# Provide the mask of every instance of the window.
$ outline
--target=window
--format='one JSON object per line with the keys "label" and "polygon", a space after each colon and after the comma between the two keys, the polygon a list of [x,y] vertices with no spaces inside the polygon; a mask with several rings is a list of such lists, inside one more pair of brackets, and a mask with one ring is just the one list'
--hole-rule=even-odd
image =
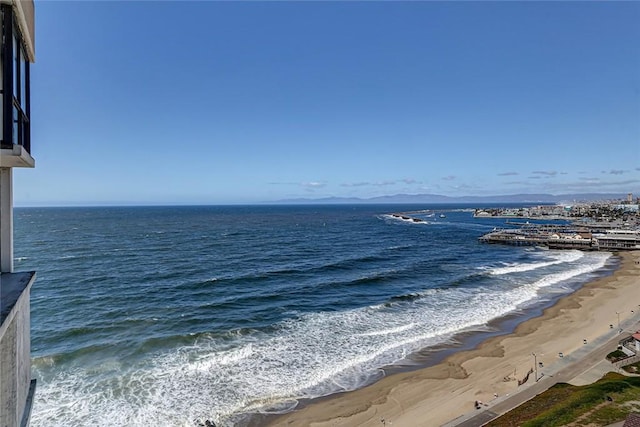
{"label": "window", "polygon": [[0,83],[1,87],[0,107],[2,108],[0,132],[2,148],[9,148],[13,145],[20,145],[30,152],[30,122],[29,118],[30,112],[30,84],[29,63],[23,41],[14,17],[14,13],[11,5],[1,4],[2,38],[3,42],[1,48],[2,58]]}
{"label": "window", "polygon": [[19,115],[18,110],[14,105],[13,109],[13,113],[12,120],[13,124],[12,129],[12,143],[15,145],[20,145],[19,130],[20,126],[19,125]]}
{"label": "window", "polygon": [[15,97],[18,93],[18,81],[17,77],[19,76],[19,63],[18,59],[19,53],[19,44],[15,33],[12,38],[13,44],[12,49],[13,55],[13,93]]}
{"label": "window", "polygon": [[26,82],[27,78],[26,76],[28,63],[25,59],[24,49],[20,48],[20,62],[19,60],[20,71],[19,75],[20,79],[20,88],[19,95],[20,105],[25,114],[27,110],[27,103]]}

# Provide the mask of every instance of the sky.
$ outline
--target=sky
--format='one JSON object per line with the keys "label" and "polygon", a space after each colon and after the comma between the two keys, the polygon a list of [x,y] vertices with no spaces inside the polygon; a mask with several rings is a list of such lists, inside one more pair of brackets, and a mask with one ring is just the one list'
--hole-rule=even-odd
{"label": "sky", "polygon": [[31,70],[32,153],[37,168],[16,170],[14,180],[15,205],[176,204],[221,204],[254,203],[296,198],[369,197],[398,194],[495,195],[526,193],[640,193],[640,25],[640,2],[278,2],[99,1],[73,2],[36,0],[36,61]]}

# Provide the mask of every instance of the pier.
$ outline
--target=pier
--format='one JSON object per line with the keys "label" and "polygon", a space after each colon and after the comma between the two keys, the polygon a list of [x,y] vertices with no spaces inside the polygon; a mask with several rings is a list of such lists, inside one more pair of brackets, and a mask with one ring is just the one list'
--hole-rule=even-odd
{"label": "pier", "polygon": [[532,233],[517,229],[505,229],[503,230],[497,230],[486,234],[479,238],[479,241],[485,243],[493,243],[506,244],[516,246],[534,246],[547,245],[549,238],[545,233]]}
{"label": "pier", "polygon": [[[511,217],[505,221],[505,228],[496,228],[478,238],[480,243],[501,244],[516,246],[542,246],[551,249],[598,251],[640,250],[640,224],[628,217],[629,222],[625,223],[618,221],[590,221],[583,218],[569,222],[565,218],[565,223],[543,223],[525,220]],[[421,210],[417,211],[391,213],[390,217],[409,222],[430,224],[432,219],[445,217],[445,210]],[[473,213],[474,218],[490,217],[495,219],[501,216],[491,215],[485,211],[477,210]]]}
{"label": "pier", "polygon": [[575,249],[588,251],[593,250],[602,250],[606,251],[619,250],[640,250],[640,231],[626,230],[609,230],[605,233],[594,233],[583,230],[577,230],[572,226],[559,226],[551,227],[543,225],[535,226],[527,223],[526,226],[518,229],[507,229],[495,230],[480,237],[479,241],[483,243],[494,243],[518,246],[543,246],[553,249]]}

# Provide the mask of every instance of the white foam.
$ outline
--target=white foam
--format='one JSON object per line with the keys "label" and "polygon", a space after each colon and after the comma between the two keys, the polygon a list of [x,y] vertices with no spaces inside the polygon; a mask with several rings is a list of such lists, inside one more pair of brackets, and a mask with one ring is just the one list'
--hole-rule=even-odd
{"label": "white foam", "polygon": [[379,216],[386,220],[403,222],[404,223],[409,223],[419,225],[430,225],[435,223],[419,218],[415,218],[420,220],[418,221],[414,221],[412,217],[405,216],[405,218],[402,217],[397,215],[387,214],[383,214]]}
{"label": "white foam", "polygon": [[551,286],[570,279],[580,275],[594,271],[603,267],[611,254],[605,252],[591,253],[584,262],[572,269],[553,274],[546,275],[531,285],[535,288],[539,289]]}
{"label": "white foam", "polygon": [[410,324],[396,327],[396,328],[385,329],[383,330],[358,334],[355,336],[375,336],[386,335],[405,331],[411,329],[415,326],[415,322]]}
{"label": "white foam", "polygon": [[188,365],[186,368],[197,371],[208,371],[216,367],[228,365],[236,363],[251,356],[252,350],[252,344],[247,344],[249,345],[239,348],[220,352],[210,356],[207,356]]}
{"label": "white foam", "polygon": [[110,425],[188,425],[195,419],[211,419],[222,425],[236,414],[252,410],[262,410],[273,404],[291,402],[303,397],[314,397],[342,390],[355,389],[380,374],[380,367],[402,359],[417,349],[444,341],[447,335],[474,324],[486,322],[510,307],[487,304],[483,297],[477,296],[472,306],[484,307],[472,317],[465,312],[467,294],[454,290],[450,297],[458,307],[444,311],[445,302],[435,306],[414,304],[405,311],[363,309],[340,313],[317,313],[281,323],[279,332],[271,336],[255,333],[238,337],[232,349],[220,350],[229,344],[214,339],[154,357],[148,365],[126,368],[101,381],[95,379],[91,372],[79,370],[68,372],[40,387],[33,419],[33,426],[53,424],[61,426],[88,425],[108,418]]}
{"label": "white foam", "polygon": [[314,397],[356,388],[382,375],[380,368],[399,361],[419,349],[448,341],[453,334],[469,328],[482,329],[490,320],[514,311],[536,300],[539,292],[602,267],[610,254],[599,253],[578,255],[570,253],[552,255],[573,263],[568,270],[546,275],[528,283],[519,283],[506,290],[498,281],[471,288],[427,289],[420,292],[423,297],[401,307],[381,305],[339,312],[324,312],[307,314],[282,322],[271,332],[253,331],[231,331],[226,335],[195,339],[191,345],[151,355],[147,359],[128,364],[104,363],[98,373],[93,369],[67,366],[53,378],[44,375],[51,370],[50,359],[34,364],[34,376],[44,378],[39,384],[32,420],[33,427],[54,425],[64,427],[107,423],[111,426],[141,426],[156,425],[193,426],[195,421],[209,419],[222,426],[233,424],[236,415],[253,411],[285,411],[292,408],[297,399]]}
{"label": "white foam", "polygon": [[488,270],[488,274],[495,275],[502,275],[522,272],[534,270],[554,265],[573,262],[579,260],[584,256],[584,252],[576,250],[574,251],[553,251],[550,255],[553,259],[549,261],[538,262],[534,263],[516,263],[507,265],[503,267],[492,268]]}

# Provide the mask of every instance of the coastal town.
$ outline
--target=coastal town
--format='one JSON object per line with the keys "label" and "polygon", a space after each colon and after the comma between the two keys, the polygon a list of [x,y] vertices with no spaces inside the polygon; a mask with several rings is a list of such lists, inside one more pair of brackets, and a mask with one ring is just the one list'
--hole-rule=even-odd
{"label": "coastal town", "polygon": [[[456,427],[517,425],[533,416],[529,407],[548,404],[547,399],[553,399],[553,390],[546,392],[558,383],[595,388],[613,381],[627,381],[621,374],[637,376],[640,364],[640,305],[632,297],[636,292],[640,244],[640,199],[629,193],[625,199],[576,202],[551,205],[479,208],[473,210],[473,218],[480,219],[504,220],[504,224],[477,238],[480,243],[545,247],[551,249],[576,249],[584,251],[608,251],[618,253],[624,266],[610,279],[600,279],[606,283],[615,283],[617,287],[598,290],[598,298],[594,298],[596,285],[588,285],[568,298],[579,302],[578,306],[589,307],[581,312],[547,315],[531,322],[536,323],[521,344],[514,345],[518,357],[528,349],[545,349],[540,352],[528,352],[533,358],[533,365],[518,377],[504,376],[504,382],[516,381],[517,388],[501,387],[502,394],[478,390],[475,395],[484,398],[473,401],[474,412],[467,411],[442,425]],[[571,334],[568,322],[577,321],[581,324],[572,333],[583,334],[582,342],[576,342],[570,349],[566,343]],[[551,340],[549,332],[542,332],[542,328],[551,326],[556,320],[562,324],[563,334],[558,340]],[[429,221],[409,213],[399,213],[392,216],[405,221],[419,223]],[[614,425],[626,426],[635,419],[636,412],[622,411],[617,419],[627,419]],[[612,403],[614,399],[609,392],[603,394],[604,403]],[[614,304],[602,304],[598,299],[616,298]],[[596,413],[598,409],[582,410],[583,417]],[[494,390],[500,389],[499,383],[488,378],[486,383],[493,383]],[[470,370],[472,359],[462,359]],[[606,374],[612,371],[617,373],[613,376]],[[445,218],[444,212],[438,218]],[[426,216],[438,217],[431,213]],[[605,297],[609,293],[616,296]]]}
{"label": "coastal town", "polygon": [[551,249],[570,249],[611,251],[640,249],[640,198],[634,199],[630,192],[625,200],[611,200],[587,203],[548,205],[529,207],[478,209],[474,211],[474,218],[505,218],[509,227],[496,229],[480,237],[479,241],[486,243],[495,243],[522,246],[545,246]]}
{"label": "coastal town", "polygon": [[[570,420],[598,420],[591,424],[552,424],[543,422],[535,425],[603,425],[628,426],[640,412],[636,395],[631,392],[612,392],[612,387],[632,389],[640,385],[640,305],[637,286],[640,269],[640,199],[628,194],[624,199],[574,202],[551,205],[419,210],[389,214],[391,218],[408,224],[425,225],[444,223],[464,215],[474,215],[474,223],[496,228],[478,238],[478,242],[587,251],[606,251],[615,253],[620,264],[612,274],[593,280],[547,309],[539,316],[525,321],[510,335],[493,337],[474,349],[449,356],[444,363],[426,368],[417,374],[388,378],[366,389],[356,391],[341,400],[339,414],[325,415],[328,411],[335,411],[338,405],[333,400],[286,416],[288,425],[308,425],[309,419],[329,421],[338,417],[347,425],[413,425],[415,414],[422,414],[425,425],[460,427],[521,425],[532,419],[557,420],[561,415]],[[363,412],[355,408],[361,401],[370,401],[381,394],[387,398]],[[570,398],[571,393],[593,393],[593,403],[581,397]],[[417,384],[426,390],[419,401],[414,400]],[[413,405],[408,409],[393,403],[410,401]],[[580,401],[580,410],[567,407]]]}

